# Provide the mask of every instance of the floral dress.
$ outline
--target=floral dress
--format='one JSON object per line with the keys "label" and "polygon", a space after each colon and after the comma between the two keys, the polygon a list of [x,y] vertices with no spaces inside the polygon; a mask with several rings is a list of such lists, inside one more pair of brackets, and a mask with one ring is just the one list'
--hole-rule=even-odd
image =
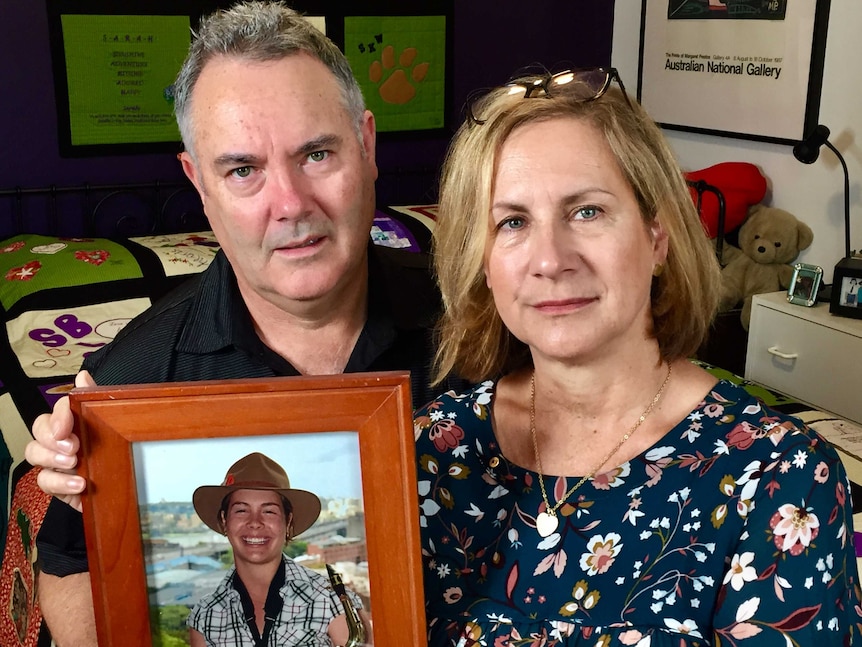
{"label": "floral dress", "polygon": [[[536,532],[536,515],[545,508],[535,473],[511,463],[499,452],[490,420],[495,383],[486,381],[462,396],[448,392],[419,411],[415,419],[425,588],[430,647],[485,645],[489,647],[635,645],[642,647],[849,645],[859,634],[862,620],[847,478],[835,450],[798,420],[769,410],[740,387],[722,380],[684,420],[645,453],[584,483],[559,510],[559,529],[545,539]],[[545,476],[550,499],[556,502],[577,479]]]}

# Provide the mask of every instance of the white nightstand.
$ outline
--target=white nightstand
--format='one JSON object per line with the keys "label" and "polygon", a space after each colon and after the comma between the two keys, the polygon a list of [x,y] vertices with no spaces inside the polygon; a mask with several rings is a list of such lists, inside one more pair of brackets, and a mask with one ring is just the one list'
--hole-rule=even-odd
{"label": "white nightstand", "polygon": [[753,296],[746,361],[745,377],[811,405],[862,424],[862,320],[853,319],[831,315],[827,304],[817,304],[811,308],[787,303],[786,291]]}

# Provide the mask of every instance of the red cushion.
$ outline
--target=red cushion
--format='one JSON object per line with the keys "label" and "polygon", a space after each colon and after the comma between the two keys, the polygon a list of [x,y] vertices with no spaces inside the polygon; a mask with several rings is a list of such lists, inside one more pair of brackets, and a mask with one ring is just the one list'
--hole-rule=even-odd
{"label": "red cushion", "polygon": [[[762,201],[766,193],[767,187],[766,179],[755,165],[745,162],[723,162],[704,169],[685,173],[685,178],[690,181],[702,180],[720,190],[725,200],[725,234],[733,231],[743,223],[750,207]],[[700,217],[711,239],[716,237],[718,232],[718,199],[712,192],[704,192],[701,201]],[[697,191],[690,187],[693,199],[697,201]]]}

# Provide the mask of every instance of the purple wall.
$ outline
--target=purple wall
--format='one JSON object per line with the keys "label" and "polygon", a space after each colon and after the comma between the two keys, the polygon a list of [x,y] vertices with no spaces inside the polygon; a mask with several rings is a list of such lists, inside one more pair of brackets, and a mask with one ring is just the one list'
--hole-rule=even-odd
{"label": "purple wall", "polygon": [[56,115],[46,8],[44,0],[11,0],[3,3],[0,12],[0,143],[3,149],[0,164],[0,188],[45,186],[53,184],[106,183],[181,179],[182,173],[175,158],[166,154],[65,159],[59,157]]}
{"label": "purple wall", "polygon": [[[170,154],[159,154],[63,159],[59,155],[47,19],[44,0],[8,0],[0,4],[0,143],[0,188],[77,184],[86,182],[91,184],[182,179],[182,172],[176,159]],[[538,61],[551,67],[564,61],[574,66],[607,65],[610,61],[613,13],[612,0],[535,0],[526,4],[521,0],[455,0],[454,33],[454,76],[451,109],[454,124],[469,91],[501,83],[518,68]],[[434,200],[434,172],[443,157],[448,136],[401,141],[382,140],[377,150],[382,177],[379,187],[381,203]],[[386,182],[389,176],[407,173],[399,182]]]}

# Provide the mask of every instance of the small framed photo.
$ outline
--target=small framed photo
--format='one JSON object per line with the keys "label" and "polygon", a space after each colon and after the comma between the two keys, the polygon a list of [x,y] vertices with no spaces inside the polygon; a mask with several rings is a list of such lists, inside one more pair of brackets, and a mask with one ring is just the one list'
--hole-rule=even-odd
{"label": "small framed photo", "polygon": [[820,266],[802,263],[797,263],[795,267],[791,282],[788,288],[787,299],[790,303],[809,307],[815,305],[817,295],[822,279],[823,271]]}
{"label": "small framed photo", "polygon": [[834,270],[830,307],[830,313],[840,316],[862,319],[862,305],[860,301],[862,297],[862,258],[847,257],[837,263]]}
{"label": "small framed photo", "polygon": [[[291,377],[73,389],[70,394],[76,432],[81,440],[80,473],[89,483],[83,499],[83,514],[99,644],[144,647],[160,644],[165,635],[181,636],[179,644],[188,644],[186,626],[165,627],[166,618],[190,613],[228,576],[234,540],[229,529],[211,533],[210,507],[201,507],[198,490],[222,490],[245,481],[258,486],[263,480],[234,476],[233,470],[243,461],[270,459],[280,466],[289,493],[304,492],[291,510],[299,538],[283,549],[298,568],[326,573],[333,563],[344,582],[330,582],[341,601],[347,598],[337,587],[346,584],[373,628],[373,644],[378,647],[424,644],[425,625],[420,556],[418,498],[414,456],[409,373],[388,372],[315,377]],[[245,454],[217,487],[227,466]],[[346,532],[332,540],[334,528],[342,528]],[[318,513],[301,516],[306,507]]]}

